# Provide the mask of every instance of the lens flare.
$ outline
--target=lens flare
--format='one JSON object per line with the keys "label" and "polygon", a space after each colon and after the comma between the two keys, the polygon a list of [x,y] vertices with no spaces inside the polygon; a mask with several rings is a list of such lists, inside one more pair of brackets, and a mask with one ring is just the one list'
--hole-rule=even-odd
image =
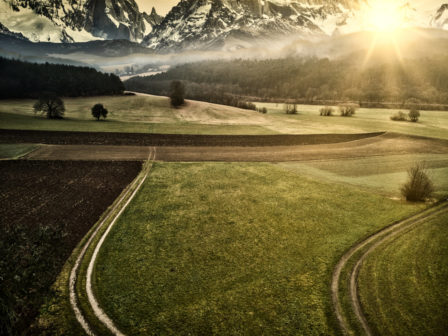
{"label": "lens flare", "polygon": [[368,29],[371,30],[388,33],[389,32],[393,32],[398,29],[403,27],[405,24],[405,16],[403,8],[398,4],[394,1],[375,0],[370,2],[369,7],[366,13],[366,20]]}

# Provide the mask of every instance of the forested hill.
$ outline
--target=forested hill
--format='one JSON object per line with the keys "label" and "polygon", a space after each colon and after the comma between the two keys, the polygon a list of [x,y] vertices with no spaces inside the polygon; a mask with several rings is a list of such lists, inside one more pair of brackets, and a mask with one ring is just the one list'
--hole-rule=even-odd
{"label": "forested hill", "polygon": [[0,58],[0,99],[13,98],[36,98],[43,92],[51,92],[61,96],[71,97],[121,94],[124,90],[124,86],[120,79],[116,75],[102,73],[92,68],[71,66],[55,64],[40,64],[23,62],[23,61]]}
{"label": "forested hill", "polygon": [[374,62],[364,65],[361,57],[352,56],[341,60],[335,60],[312,58],[292,58],[268,60],[251,60],[211,61],[181,65],[171,69],[167,72],[150,77],[134,78],[125,83],[127,89],[158,94],[165,94],[170,80],[184,80],[194,96],[213,94],[219,92],[248,97],[256,97],[266,100],[292,99],[305,102],[330,101],[383,102],[402,103],[410,99],[417,100],[427,104],[448,104],[448,57],[444,56],[421,59],[412,59],[400,61]]}

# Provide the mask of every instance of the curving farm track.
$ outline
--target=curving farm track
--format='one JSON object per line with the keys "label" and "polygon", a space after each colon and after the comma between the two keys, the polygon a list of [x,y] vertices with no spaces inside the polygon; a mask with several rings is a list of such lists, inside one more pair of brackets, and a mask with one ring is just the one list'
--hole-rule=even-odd
{"label": "curving farm track", "polygon": [[[113,226],[135,196],[146,179],[149,174],[152,167],[152,163],[156,157],[156,150],[153,146],[150,150],[148,159],[142,172],[131,184],[112,207],[102,221],[98,224],[96,228],[82,248],[70,273],[69,287],[70,299],[70,303],[77,319],[87,335],[94,336],[95,333],[83,312],[80,306],[77,290],[77,283],[79,279],[80,268],[82,263],[88,263],[86,278],[86,287],[82,289],[87,295],[89,304],[97,320],[109,329],[112,334],[117,335],[123,335],[113,322],[101,308],[95,296],[92,286],[92,279],[93,271],[97,257],[102,245]],[[87,259],[87,253],[89,249],[94,249],[93,254]],[[99,236],[100,231],[105,228],[105,230],[97,242],[96,240]]]}
{"label": "curving farm track", "polygon": [[331,287],[332,299],[335,313],[342,331],[344,335],[352,335],[353,333],[344,315],[340,294],[341,274],[347,265],[354,262],[354,266],[350,269],[349,294],[351,305],[351,309],[365,334],[369,336],[374,335],[363,312],[358,293],[358,285],[357,281],[359,272],[365,259],[379,246],[386,243],[395,237],[436,216],[448,211],[448,200],[445,201],[416,215],[387,227],[354,246],[344,254],[337,264],[333,273]]}

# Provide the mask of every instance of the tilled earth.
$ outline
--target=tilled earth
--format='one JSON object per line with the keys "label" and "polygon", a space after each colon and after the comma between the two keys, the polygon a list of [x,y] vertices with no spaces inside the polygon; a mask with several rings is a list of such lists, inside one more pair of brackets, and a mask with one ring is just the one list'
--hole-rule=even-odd
{"label": "tilled earth", "polygon": [[0,256],[0,273],[2,278],[0,282],[0,314],[2,318],[0,329],[0,334],[20,334],[26,330],[33,319],[70,253],[101,215],[114,201],[125,187],[134,179],[141,169],[142,162],[44,161],[0,161]]}
{"label": "tilled earth", "polygon": [[100,132],[74,132],[40,131],[6,130],[0,130],[0,143],[32,143],[66,145],[99,145],[122,146],[281,146],[337,143],[362,139],[379,135],[383,133],[354,134],[330,134],[308,135],[198,135],[166,134],[124,133]]}

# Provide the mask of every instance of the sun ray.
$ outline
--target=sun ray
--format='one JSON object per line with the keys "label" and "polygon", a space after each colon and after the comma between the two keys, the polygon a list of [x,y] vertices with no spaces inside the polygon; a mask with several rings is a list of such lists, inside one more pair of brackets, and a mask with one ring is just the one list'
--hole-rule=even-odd
{"label": "sun ray", "polygon": [[376,48],[378,39],[378,35],[376,33],[373,38],[365,58],[362,65],[362,69],[364,69],[366,67],[370,60]]}

